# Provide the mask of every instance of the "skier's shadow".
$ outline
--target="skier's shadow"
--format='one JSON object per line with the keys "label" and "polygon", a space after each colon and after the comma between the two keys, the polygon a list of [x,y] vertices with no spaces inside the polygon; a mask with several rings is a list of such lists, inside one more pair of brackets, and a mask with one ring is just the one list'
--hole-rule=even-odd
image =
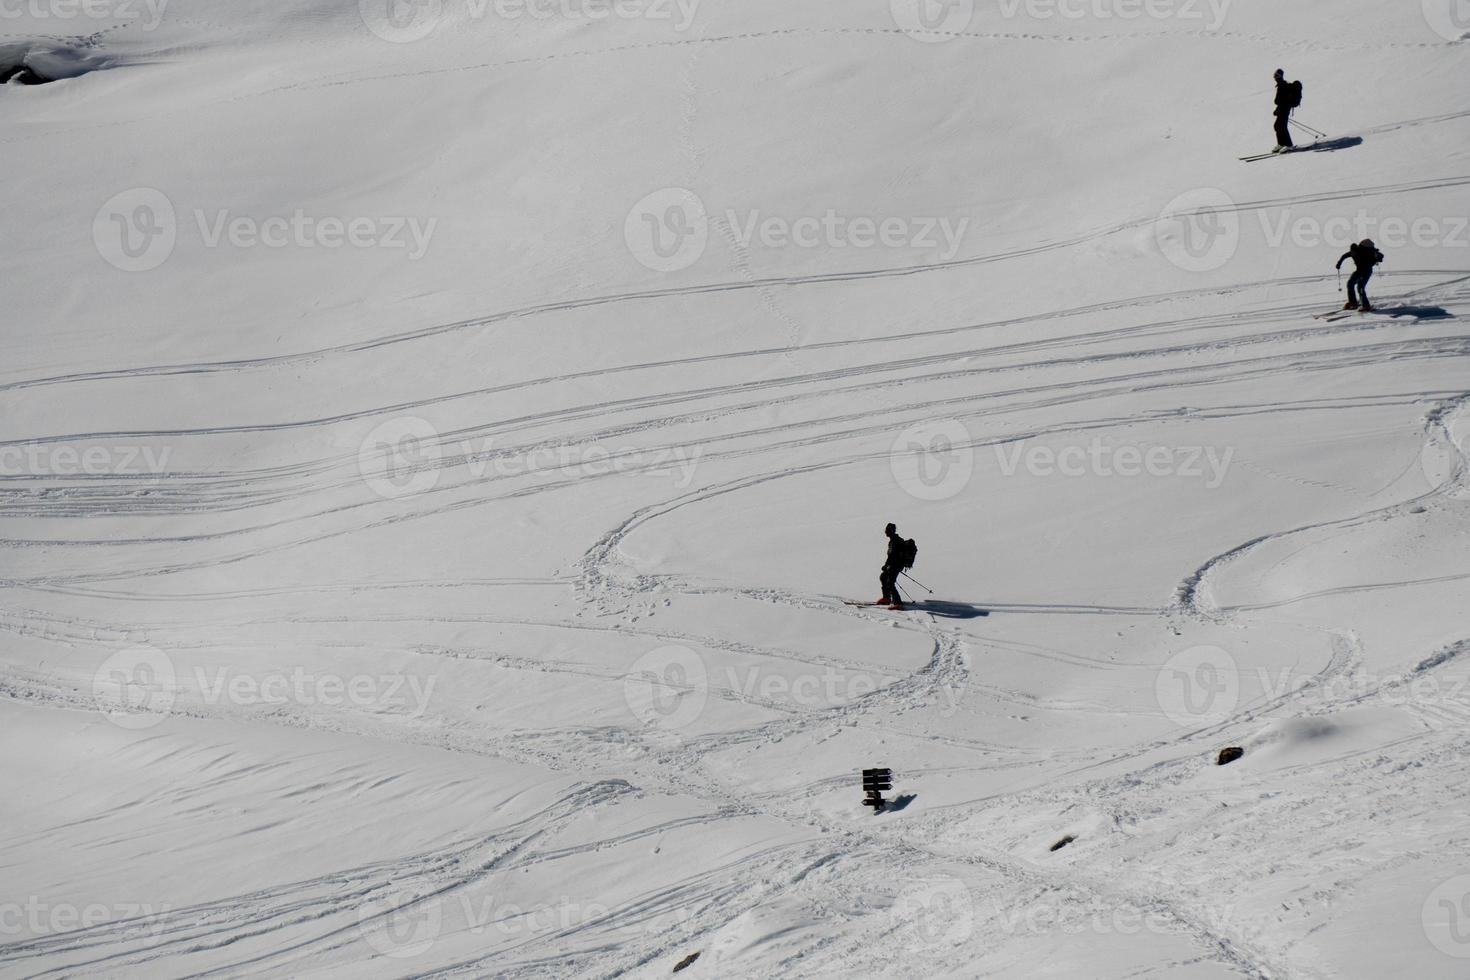
{"label": "skier's shadow", "polygon": [[1322,141],[1305,148],[1308,152],[1331,152],[1356,147],[1364,143],[1363,137],[1351,136]]}
{"label": "skier's shadow", "polygon": [[1385,308],[1379,308],[1374,311],[1381,315],[1391,318],[1410,317],[1417,321],[1454,319],[1454,315],[1442,307],[1432,306],[1396,306]]}
{"label": "skier's shadow", "polygon": [[991,614],[990,610],[971,604],[930,599],[909,604],[907,608],[929,613],[941,618],[962,620],[987,617]]}

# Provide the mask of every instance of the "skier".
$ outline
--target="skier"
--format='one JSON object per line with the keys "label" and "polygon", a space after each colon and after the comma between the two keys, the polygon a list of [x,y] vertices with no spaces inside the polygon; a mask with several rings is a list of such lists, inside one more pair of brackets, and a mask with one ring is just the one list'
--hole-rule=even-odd
{"label": "skier", "polygon": [[884,530],[888,540],[887,554],[880,575],[880,582],[883,590],[882,597],[874,604],[879,605],[887,605],[896,610],[903,610],[904,606],[897,585],[897,576],[913,564],[912,556],[915,550],[913,543],[898,535],[896,525],[889,522]]}
{"label": "skier", "polygon": [[1373,308],[1366,292],[1366,287],[1374,272],[1375,266],[1385,261],[1385,256],[1377,249],[1372,239],[1366,239],[1360,243],[1352,245],[1337,262],[1336,266],[1339,271],[1344,261],[1351,258],[1355,266],[1355,271],[1349,279],[1347,287],[1348,298],[1343,310],[1352,310],[1359,309],[1364,312],[1371,312]]}
{"label": "skier", "polygon": [[1274,76],[1276,84],[1275,109],[1275,130],[1277,145],[1272,153],[1280,153],[1294,149],[1294,143],[1290,133],[1289,122],[1292,111],[1300,106],[1302,100],[1303,88],[1301,81],[1286,82],[1284,69],[1278,69]]}

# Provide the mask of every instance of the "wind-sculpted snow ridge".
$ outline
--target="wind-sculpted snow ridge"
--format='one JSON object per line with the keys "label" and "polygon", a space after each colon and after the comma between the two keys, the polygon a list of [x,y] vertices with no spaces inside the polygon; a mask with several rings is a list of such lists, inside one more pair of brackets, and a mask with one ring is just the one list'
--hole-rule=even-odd
{"label": "wind-sculpted snow ridge", "polygon": [[[42,44],[90,69],[0,93],[4,213],[20,245],[4,255],[6,361],[0,375],[0,729],[4,730],[0,976],[663,977],[901,977],[1461,978],[1470,959],[1464,786],[1470,785],[1470,413],[1463,29],[1448,4],[1157,4],[1131,18],[1114,5],[702,3],[590,5],[117,2],[0,8],[1,46]],[[1317,152],[1240,164],[1271,138],[1271,70],[1306,81],[1305,121],[1331,133]],[[1347,315],[1332,262],[1366,236],[1389,256],[1369,285],[1378,312]],[[902,610],[874,605],[888,521],[920,546]],[[862,769],[895,772],[883,811],[863,806]]]}

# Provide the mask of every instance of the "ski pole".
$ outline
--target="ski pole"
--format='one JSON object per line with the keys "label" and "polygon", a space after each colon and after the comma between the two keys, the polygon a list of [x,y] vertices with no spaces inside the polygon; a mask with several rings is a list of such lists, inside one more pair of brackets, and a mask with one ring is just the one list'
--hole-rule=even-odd
{"label": "ski pole", "polygon": [[1297,120],[1292,116],[1289,121],[1305,131],[1319,138],[1325,138],[1326,134]]}
{"label": "ski pole", "polygon": [[934,595],[934,591],[915,579],[905,571],[900,574],[926,590],[930,595]]}

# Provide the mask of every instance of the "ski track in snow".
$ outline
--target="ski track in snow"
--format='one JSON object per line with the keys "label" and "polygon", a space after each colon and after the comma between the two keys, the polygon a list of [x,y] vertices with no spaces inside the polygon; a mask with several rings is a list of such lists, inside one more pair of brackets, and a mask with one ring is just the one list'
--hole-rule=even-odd
{"label": "ski track in snow", "polygon": [[[301,882],[280,893],[243,895],[216,907],[184,909],[170,915],[153,941],[141,949],[130,948],[132,936],[126,924],[92,930],[83,935],[5,946],[4,959],[23,963],[33,957],[63,955],[68,965],[48,969],[36,975],[59,975],[74,969],[142,968],[182,947],[195,949],[229,945],[244,935],[320,922],[309,945],[316,950],[342,940],[342,934],[358,926],[339,923],[345,910],[356,908],[393,882],[428,882],[433,896],[459,887],[460,879],[449,872],[447,855],[422,855],[411,864],[342,873],[330,894],[322,895],[322,882]],[[1231,340],[1179,346],[1131,348],[1109,354],[1033,362],[1013,366],[911,374],[879,383],[898,387],[941,378],[993,372],[1026,371],[1063,364],[1151,358],[1186,359],[1203,350],[1218,350],[1283,341],[1335,340],[1339,342],[1282,364],[1278,355],[1253,360],[1216,362],[1203,370],[1177,365],[1110,378],[1106,385],[1090,381],[983,394],[944,401],[918,401],[894,411],[899,418],[912,412],[970,409],[1003,396],[1048,396],[1046,400],[1007,406],[1003,411],[1022,411],[1037,405],[1105,397],[1121,385],[1134,392],[1152,385],[1181,388],[1224,380],[1238,381],[1249,370],[1264,374],[1339,369],[1348,365],[1381,362],[1386,355],[1416,357],[1465,354],[1464,342],[1456,336],[1350,346],[1341,330],[1301,328],[1287,330],[1273,329]],[[640,772],[641,791],[684,794],[708,801],[721,813],[761,813],[797,823],[809,823],[812,817],[802,810],[803,794],[783,793],[736,797],[726,789],[697,776],[700,760],[709,752],[726,750],[733,744],[784,738],[850,719],[876,724],[906,708],[927,705],[945,689],[962,690],[973,681],[964,665],[963,647],[968,641],[960,640],[930,616],[915,613],[900,628],[925,632],[933,643],[932,659],[922,670],[846,707],[817,712],[781,711],[781,704],[762,700],[760,706],[781,712],[783,717],[759,728],[689,740],[663,759],[662,780],[651,784],[652,773]],[[620,543],[632,532],[683,507],[704,504],[719,496],[740,492],[766,482],[791,478],[815,468],[848,465],[865,457],[858,456],[802,467],[789,467],[698,490],[635,513],[590,547],[575,578],[547,583],[573,586],[583,602],[615,617],[653,595],[717,595],[737,600],[785,605],[873,622],[882,615],[840,607],[828,599],[764,590],[731,589],[681,578],[646,579],[623,570],[617,558]],[[1109,882],[1087,881],[1074,869],[1048,873],[996,853],[964,855],[963,861],[980,863],[988,870],[1027,886],[1083,888],[1134,908],[1167,916],[1185,933],[1195,936],[1202,948],[1236,968],[1244,976],[1311,976],[1287,970],[1280,951],[1253,947],[1247,936],[1224,934],[1207,926],[1201,914],[1191,910],[1186,894],[1169,899],[1120,888]],[[996,356],[1118,342],[1119,336],[1108,335],[1044,340],[875,364],[863,369],[844,369],[670,395],[659,395],[633,400],[636,410],[659,409],[727,394],[786,389],[796,384],[816,389],[795,397],[819,399],[829,392],[821,386],[867,373],[910,372],[944,364],[956,357]],[[1232,613],[1212,606],[1208,599],[1208,579],[1224,565],[1245,559],[1253,548],[1288,535],[1326,528],[1350,528],[1365,522],[1389,518],[1452,488],[1440,487],[1425,496],[1348,518],[1269,534],[1209,560],[1180,587],[1175,607],[1187,615],[1228,622]],[[453,740],[448,743],[462,750],[486,752],[574,770],[588,763],[577,756],[594,758],[627,740],[621,732],[543,732],[544,750],[521,737],[516,745]],[[1126,777],[1130,781],[1170,778],[1184,764],[1176,757],[1193,755],[1214,735],[1235,725],[1238,716],[1171,742],[1148,742],[1120,755],[1089,759],[1086,752],[1076,753],[1075,765],[1067,770],[1071,778],[1083,778],[1088,768],[1114,767],[1130,758],[1143,758],[1168,747],[1177,761],[1153,764]],[[104,624],[54,622],[47,627],[47,616],[33,610],[0,621],[0,629],[75,643],[103,644],[116,641]],[[876,851],[902,846],[904,852],[885,851],[884,863],[890,867],[918,860],[954,859],[955,855],[910,842],[904,844],[883,830],[858,834],[866,861],[878,861]],[[242,500],[223,499],[227,509],[260,507],[282,497],[282,491],[270,486],[280,478],[275,474],[237,474],[213,474],[213,482],[223,482]],[[693,642],[775,658],[798,659],[799,654],[682,632],[646,632],[626,625],[605,628],[627,635],[646,635],[665,641]],[[89,699],[47,687],[45,683],[14,678],[5,684],[5,693],[28,704],[87,707]],[[1215,316],[1125,328],[1116,332],[1125,342],[1139,336],[1147,340],[1178,333],[1218,329],[1227,318]],[[40,591],[75,592],[79,583],[97,580],[125,580],[150,573],[135,571],[94,575],[84,574],[14,585],[37,587]],[[53,513],[81,516],[106,513],[119,503],[111,493],[125,494],[126,482],[116,489],[88,487],[89,495],[104,502],[99,509],[64,502]],[[601,420],[622,407],[601,403],[550,413],[554,421],[582,418]],[[218,497],[205,497],[193,504],[170,500],[162,512],[183,514],[220,509]],[[1247,713],[1253,718],[1265,718],[1307,696],[1309,688],[1266,705],[1252,705]],[[848,440],[895,424],[887,418],[857,430],[840,429],[835,436],[818,436],[815,441]],[[319,495],[350,485],[349,477],[337,477],[331,482],[308,483],[294,494]],[[289,963],[298,950],[289,946],[270,958],[235,964],[240,969]],[[1326,669],[1323,679],[1348,670],[1355,659],[1349,646],[1344,646]],[[14,516],[58,507],[58,502],[41,499],[36,506],[18,505],[12,490],[6,512]],[[1325,409],[1306,403],[1240,407],[1243,413]],[[344,466],[342,458],[308,464],[303,475],[321,478]],[[1442,401],[1425,426],[1430,438],[1444,426],[1438,418],[1465,398]],[[678,416],[661,416],[635,424],[647,430],[699,418],[697,413]],[[1014,753],[1019,747],[950,740],[949,744],[978,752],[1000,751]],[[269,524],[213,535],[201,535],[178,539],[183,542],[228,538],[276,526]],[[516,854],[536,838],[533,832],[517,838],[515,828],[501,835],[513,841],[505,854]],[[850,424],[859,417],[838,417],[793,424],[797,429]],[[532,418],[496,424],[499,435],[540,424],[546,419]],[[1334,403],[1332,411],[1385,403],[1380,395]],[[476,500],[436,506],[416,516],[443,512],[447,508],[478,505],[496,497],[477,496]],[[321,725],[320,719],[275,717],[255,720],[275,724]],[[1027,699],[994,687],[978,686],[988,697],[1025,703]],[[505,620],[553,629],[588,629],[585,625],[553,622]],[[190,565],[169,565],[151,571],[161,575],[187,567],[206,567],[222,560],[217,558]],[[544,663],[516,663],[517,669],[552,670],[582,668]],[[1422,402],[1436,397],[1432,392],[1386,399],[1389,403]],[[105,544],[114,548],[147,542],[74,540],[73,545]],[[446,971],[472,973],[490,964],[472,961]],[[335,532],[348,535],[378,525],[371,519]],[[753,410],[793,396],[770,395],[748,405]],[[229,556],[223,561],[236,561],[266,553],[267,547]],[[167,650],[166,631],[149,629],[150,636]],[[753,452],[768,453],[790,444],[766,442]],[[724,438],[754,435],[766,440],[780,433],[768,429]],[[1078,425],[1116,426],[1127,419],[1104,419]],[[138,437],[144,433],[91,434],[87,438]],[[1121,610],[1126,616],[1164,613],[1163,607],[1157,610]],[[811,659],[809,665],[855,666],[838,661]],[[1100,607],[1077,607],[1082,615],[1106,614]],[[510,491],[514,493],[550,492],[555,486]],[[127,599],[132,593],[119,588],[104,594]],[[719,919],[713,914],[690,921],[692,926]],[[818,823],[818,831],[837,833],[841,828]],[[496,857],[479,870],[486,873],[505,857]],[[336,730],[372,732],[350,723]],[[308,536],[293,540],[287,547],[322,538]],[[553,961],[536,961],[529,971],[548,967]],[[187,434],[202,437],[221,431],[206,429]],[[296,625],[332,621],[297,618]],[[466,846],[472,850],[489,848],[493,842]],[[819,860],[817,851],[806,851],[805,859]],[[351,508],[371,511],[371,504],[354,504]],[[359,882],[344,892],[343,880]],[[1384,329],[1374,325],[1362,329],[1377,333]],[[227,633],[230,623],[219,623],[220,632]],[[1108,777],[1107,785],[1116,785],[1120,777]],[[1016,611],[1018,607],[998,605],[994,608]],[[1232,413],[1216,409],[1214,418]],[[1457,471],[1463,481],[1463,458]],[[1067,427],[1033,433],[1066,431]],[[436,651],[437,655],[455,655],[448,651]],[[620,679],[602,672],[607,680]],[[45,542],[48,547],[66,542]],[[588,797],[594,806],[599,797]],[[462,655],[478,656],[477,650]]]}
{"label": "ski track in snow", "polygon": [[[831,617],[831,622],[923,638],[928,662],[841,706],[813,708],[721,687],[710,694],[775,716],[759,725],[668,741],[617,727],[502,732],[401,724],[362,713],[179,707],[180,718],[293,728],[450,749],[576,776],[622,767],[629,777],[588,779],[533,815],[437,849],[172,910],[145,923],[124,921],[0,945],[0,964],[36,977],[174,969],[174,959],[239,946],[239,958],[189,975],[291,974],[296,964],[356,942],[365,907],[410,891],[421,904],[445,900],[497,875],[718,821],[766,817],[809,835],[709,868],[590,924],[598,937],[667,912],[684,912],[679,929],[568,950],[571,930],[553,930],[487,956],[440,965],[425,976],[618,975],[685,949],[742,913],[786,894],[829,903],[881,887],[916,867],[944,867],[995,878],[1021,893],[1063,893],[1164,918],[1207,959],[1245,977],[1310,980],[1324,975],[1246,921],[1216,921],[1201,890],[1138,862],[1090,869],[1077,857],[1044,866],[983,838],[964,840],[965,822],[1005,802],[1041,809],[1087,801],[1127,819],[1127,808],[1196,774],[1220,736],[1277,719],[1330,714],[1382,698],[1383,689],[1324,699],[1321,692],[1364,667],[1364,644],[1351,630],[1320,628],[1332,652],[1309,682],[1194,730],[1119,747],[1052,749],[932,732],[908,720],[957,695],[1056,713],[1095,711],[1095,705],[1007,688],[973,668],[987,648],[1089,671],[1119,670],[1079,652],[965,630],[920,609],[900,617],[844,605],[832,596],[703,580],[692,574],[639,572],[623,545],[677,513],[819,473],[884,460],[873,441],[916,420],[950,415],[985,429],[970,448],[1154,422],[1241,419],[1412,407],[1425,412],[1424,439],[1455,449],[1453,476],[1425,493],[1324,521],[1271,530],[1200,562],[1158,606],[990,602],[989,612],[1011,616],[1173,620],[1232,630],[1266,622],[1291,604],[1349,593],[1343,588],[1272,602],[1220,606],[1211,586],[1263,549],[1301,535],[1355,531],[1464,494],[1468,464],[1448,426],[1470,393],[1433,387],[1117,413],[1119,396],[1168,392],[1179,404],[1229,385],[1363,370],[1470,357],[1458,316],[1470,307],[1470,279],[1432,271],[1394,272],[1457,313],[1443,322],[1300,326],[1311,304],[1278,305],[1250,313],[1177,316],[1173,306],[1222,290],[1187,290],[1003,320],[836,341],[808,341],[784,291],[962,270],[1091,244],[1153,223],[1151,216],[1005,252],[919,266],[760,278],[726,227],[731,281],[550,302],[307,351],[15,378],[0,393],[40,390],[49,396],[158,378],[281,373],[314,363],[396,355],[415,342],[558,313],[753,291],[789,344],[598,368],[361,407],[334,415],[180,428],[7,433],[0,446],[162,439],[190,444],[249,434],[306,432],[526,390],[637,377],[646,394],[580,401],[441,434],[442,470],[559,445],[647,438],[647,449],[696,448],[710,466],[739,462],[740,473],[639,507],[587,545],[574,571],[550,578],[341,583],[328,587],[202,591],[169,597],[210,605],[213,615],[197,623],[147,619],[153,584],[186,571],[215,570],[318,543],[536,495],[558,495],[612,477],[583,474],[536,480],[460,479],[393,508],[362,493],[355,452],[173,473],[140,497],[138,479],[33,477],[0,479],[0,518],[23,521],[28,535],[0,540],[28,565],[3,579],[12,601],[0,613],[0,633],[100,651],[140,634],[164,651],[269,647],[270,639],[241,639],[264,627],[296,630],[315,646],[333,625],[506,625],[546,632],[675,642],[802,667],[862,670],[870,663],[685,628],[653,626],[639,616],[655,603],[709,601]],[[935,807],[909,822],[842,823],[812,805],[822,793],[852,781],[847,772],[772,791],[749,791],[715,775],[716,756],[839,727],[921,741],[972,755],[974,769],[1024,771],[1041,759],[1058,767],[1050,784]],[[429,588],[544,589],[573,596],[580,618],[405,612],[376,616],[222,611],[253,601]],[[894,30],[837,28],[777,30],[563,53],[554,58],[581,58],[688,45],[680,139],[690,174],[700,172],[698,57],[712,44],[817,36],[902,35]],[[696,799],[705,811],[570,846],[554,838],[580,814],[656,794]],[[417,646],[413,654],[621,685],[622,671],[465,643]],[[90,711],[95,700],[61,675],[7,664],[0,695],[31,710]],[[1242,203],[1239,211],[1445,190],[1470,185],[1470,177],[1447,176]],[[1144,32],[1085,37],[957,32],[965,40],[1108,43],[1183,36],[1291,48],[1308,42],[1232,33]],[[248,97],[543,62],[535,58],[281,85]],[[1110,314],[1129,316],[1129,325],[985,344],[971,338]],[[1427,724],[1420,740],[1426,758],[1450,757],[1464,730],[1429,705],[1409,705]],[[57,598],[90,598],[139,611],[127,624],[48,611]],[[678,387],[685,370],[741,364],[752,380]],[[859,975],[869,961],[832,943],[809,951],[815,962]],[[1243,300],[1326,281],[1302,276],[1241,284],[1230,291]],[[165,518],[188,533],[117,535],[111,518]],[[1470,639],[1424,654],[1414,673],[1423,676],[1463,660]],[[1368,492],[1260,468],[1266,476],[1367,500]],[[964,345],[931,354],[891,356],[919,339]],[[1310,44],[1318,50],[1428,49],[1439,45]],[[1446,575],[1356,587],[1365,593],[1457,579]],[[1375,128],[1380,134],[1464,117],[1454,112]],[[1382,800],[1344,800],[1340,826]],[[457,444],[494,437],[497,448],[484,455],[456,451]],[[1064,408],[1071,420],[1034,425],[1027,416]],[[869,397],[863,413],[839,407],[854,392]],[[1423,806],[1456,805],[1451,785]],[[880,967],[901,967],[891,951],[876,951]],[[28,556],[59,556],[60,573]],[[363,640],[341,639],[344,650],[372,649]],[[862,363],[822,367],[840,355]],[[47,520],[67,530],[42,535]]]}

